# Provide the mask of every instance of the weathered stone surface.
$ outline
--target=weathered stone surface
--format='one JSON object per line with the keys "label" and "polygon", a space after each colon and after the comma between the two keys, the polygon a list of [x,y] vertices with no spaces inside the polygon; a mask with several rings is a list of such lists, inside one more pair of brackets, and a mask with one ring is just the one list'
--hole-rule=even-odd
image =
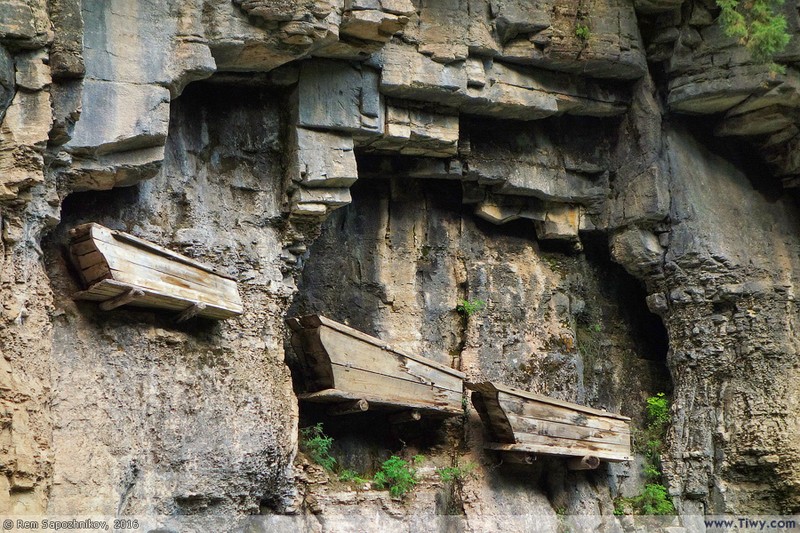
{"label": "weathered stone surface", "polygon": [[378,89],[379,73],[372,69],[337,61],[325,60],[303,61],[300,70],[297,93],[297,124],[304,127],[349,132],[367,136],[374,136],[383,132],[384,124],[384,108]]}
{"label": "weathered stone surface", "polygon": [[352,137],[346,134],[316,131],[298,127],[292,129],[292,134],[290,142],[290,155],[288,171],[292,181],[301,183],[308,187],[332,187],[337,188],[348,187],[358,179]]}
{"label": "weathered stone surface", "polygon": [[43,154],[52,122],[49,92],[43,91],[30,92],[18,91],[6,112],[0,128],[0,200],[9,200],[15,198],[20,190],[44,181],[44,161]]}
{"label": "weathered stone surface", "polygon": [[[641,490],[641,461],[593,475],[564,473],[562,462],[546,458],[521,475],[482,451],[483,431],[472,412],[450,424],[403,430],[402,445],[384,420],[328,422],[344,462],[370,472],[392,450],[430,455],[418,492],[401,504],[379,491],[344,489],[301,459],[294,482],[291,462],[297,447],[297,406],[285,367],[283,317],[300,282],[295,310],[321,311],[470,374],[629,414],[641,425],[645,397],[674,388],[672,430],[664,460],[670,492],[682,512],[790,513],[800,508],[794,374],[798,254],[796,206],[773,185],[800,186],[798,39],[776,59],[789,65],[786,74],[771,76],[714,23],[714,2],[622,1],[409,0],[176,0],[147,4],[117,0],[10,0],[0,6],[0,508],[14,513],[207,514],[238,516],[274,510],[297,513],[305,527],[329,528],[343,512],[371,518],[375,530],[434,524],[418,517],[462,513],[465,530],[513,529],[508,514],[535,512],[540,521],[520,517],[519,530],[549,525],[556,509],[594,517],[612,512],[612,498]],[[76,287],[59,250],[70,224],[97,219],[217,265],[239,279],[249,311],[234,322],[175,326],[168,316],[125,309],[106,314],[70,300]],[[715,114],[705,126],[688,119],[688,128],[737,137],[703,149],[675,114]],[[475,461],[476,475],[453,487],[443,485],[435,468]],[[722,159],[749,156],[725,151],[747,138],[775,175],[752,156],[747,175]],[[480,315],[463,318],[454,309],[462,298],[487,302]],[[656,84],[648,76],[633,7],[640,14]],[[646,306],[662,318],[670,334],[649,324]],[[790,31],[798,32],[796,5],[785,4]],[[609,262],[609,253],[646,287]],[[214,84],[190,86],[220,70]],[[602,527],[590,517],[578,530]],[[328,216],[320,241],[310,244]]]}
{"label": "weathered stone surface", "polygon": [[34,49],[42,47],[49,42],[52,37],[52,33],[45,0],[6,0],[0,7],[0,43],[14,49]]}
{"label": "weathered stone surface", "polygon": [[6,110],[10,104],[15,92],[15,69],[12,56],[0,45],[0,122],[1,124]]}
{"label": "weathered stone surface", "polygon": [[459,120],[457,115],[448,115],[416,108],[407,104],[387,101],[385,117],[385,130],[382,136],[365,144],[368,149],[395,152],[405,155],[448,158],[457,154],[459,131]]}
{"label": "weathered stone surface", "polygon": [[90,79],[84,82],[82,90],[84,111],[76,125],[72,138],[66,148],[77,155],[106,154],[113,152],[123,152],[163,145],[166,139],[169,120],[169,90],[161,87]]}
{"label": "weathered stone surface", "polygon": [[564,113],[593,116],[613,116],[625,111],[628,101],[627,96],[616,90],[589,82],[573,80],[565,75],[542,71],[534,71],[492,63],[484,69],[487,82],[483,85],[470,83],[465,63],[460,61],[445,64],[441,64],[416,53],[408,46],[388,44],[381,53],[382,76],[381,81],[381,91],[387,95],[408,99],[435,102],[457,108],[467,113],[503,118],[533,120]]}
{"label": "weathered stone surface", "polygon": [[[525,32],[519,25],[510,27],[524,36],[504,39],[502,57],[504,61],[533,65],[556,71],[575,73],[594,78],[639,79],[647,72],[644,49],[633,7],[630,3],[622,0],[604,1],[597,0],[582,4],[566,1],[553,1],[552,20],[548,22],[547,29],[532,25]],[[589,34],[584,37],[579,36],[578,27]],[[520,7],[531,11],[535,7]],[[532,6],[536,3],[518,2]],[[498,34],[503,26],[498,24]],[[527,18],[536,23],[536,18]]]}
{"label": "weathered stone surface", "polygon": [[52,0],[47,3],[48,11],[54,29],[53,41],[50,50],[49,65],[55,78],[81,78],[85,73],[85,65],[83,59],[83,19],[80,0]]}
{"label": "weathered stone surface", "polygon": [[[283,281],[281,205],[283,201],[281,151],[275,143],[280,131],[282,106],[275,94],[256,89],[234,89],[211,85],[188,88],[173,107],[165,160],[156,177],[135,187],[79,194],[62,212],[63,221],[46,242],[48,274],[55,296],[56,321],[45,367],[57,369],[50,392],[55,422],[51,437],[56,455],[48,512],[55,514],[83,513],[141,515],[225,514],[229,516],[257,513],[265,499],[276,511],[291,502],[291,463],[295,452],[297,408],[283,357],[283,317],[292,288]],[[69,228],[90,219],[123,229],[201,260],[243,280],[238,285],[248,312],[234,321],[217,324],[189,323],[177,327],[170,315],[132,309],[104,313],[92,304],[75,303],[71,296],[78,288],[59,251]]]}

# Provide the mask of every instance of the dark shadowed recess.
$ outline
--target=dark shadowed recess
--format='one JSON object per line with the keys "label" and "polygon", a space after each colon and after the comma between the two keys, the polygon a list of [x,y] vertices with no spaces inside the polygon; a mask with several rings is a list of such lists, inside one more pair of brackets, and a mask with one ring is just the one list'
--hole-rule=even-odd
{"label": "dark shadowed recess", "polygon": [[660,317],[649,310],[646,303],[647,293],[642,283],[631,275],[620,265],[614,262],[610,256],[606,236],[595,232],[581,234],[586,259],[596,270],[599,276],[604,282],[600,285],[601,297],[600,301],[616,300],[618,308],[636,345],[639,357],[665,364],[668,350],[668,334]]}

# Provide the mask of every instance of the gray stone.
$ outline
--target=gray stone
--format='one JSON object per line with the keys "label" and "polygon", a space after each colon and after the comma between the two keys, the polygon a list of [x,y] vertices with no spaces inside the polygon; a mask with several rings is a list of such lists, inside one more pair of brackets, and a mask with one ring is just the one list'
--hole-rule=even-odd
{"label": "gray stone", "polygon": [[169,120],[169,91],[162,87],[91,79],[84,82],[82,91],[83,97],[83,110],[75,128],[72,138],[66,146],[68,150],[76,154],[80,154],[120,152],[163,145],[166,139]]}
{"label": "gray stone", "polygon": [[348,135],[339,133],[316,131],[298,127],[292,129],[293,134],[290,143],[291,156],[288,171],[291,179],[308,187],[332,187],[337,188],[348,187],[358,179],[352,138]]}
{"label": "gray stone", "polygon": [[304,62],[301,66],[297,92],[297,124],[304,127],[316,128],[358,133],[365,135],[382,133],[384,125],[383,107],[378,89],[378,74],[367,67],[359,67],[338,61],[314,60]]}

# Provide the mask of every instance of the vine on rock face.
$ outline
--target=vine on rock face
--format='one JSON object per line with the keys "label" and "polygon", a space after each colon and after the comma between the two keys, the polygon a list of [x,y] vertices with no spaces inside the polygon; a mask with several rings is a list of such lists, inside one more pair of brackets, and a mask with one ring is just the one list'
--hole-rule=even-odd
{"label": "vine on rock face", "polygon": [[[721,11],[719,20],[726,34],[731,37],[736,37],[752,54],[756,61],[768,63],[773,61],[775,56],[784,50],[790,41],[791,36],[787,31],[787,21],[784,15],[780,13],[780,9],[786,0],[715,0]],[[773,70],[783,71],[783,67],[773,64]]]}

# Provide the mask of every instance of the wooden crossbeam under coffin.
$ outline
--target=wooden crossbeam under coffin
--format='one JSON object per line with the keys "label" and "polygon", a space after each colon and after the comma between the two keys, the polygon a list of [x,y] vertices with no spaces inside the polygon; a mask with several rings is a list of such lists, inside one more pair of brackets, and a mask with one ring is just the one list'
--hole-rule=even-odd
{"label": "wooden crossbeam under coffin", "polygon": [[216,319],[224,319],[242,314],[243,307],[235,279],[209,266],[175,252],[123,232],[109,229],[93,222],[70,229],[70,256],[87,289],[78,293],[73,298],[101,302],[100,308],[107,311],[123,305],[165,309],[179,312],[178,321],[198,316]]}
{"label": "wooden crossbeam under coffin", "polygon": [[587,469],[596,468],[600,461],[618,462],[631,460],[631,436],[629,418],[619,415],[507,387],[489,382],[477,383],[467,383],[466,387],[472,391],[472,402],[493,441],[483,447],[512,455],[516,462],[527,454],[537,454],[563,456],[574,458],[568,465],[574,469]]}
{"label": "wooden crossbeam under coffin", "polygon": [[302,364],[307,390],[297,396],[302,400],[313,402],[340,403],[366,400],[370,407],[375,406],[386,409],[411,411],[402,418],[407,421],[420,419],[414,411],[428,415],[453,416],[463,413],[462,403],[464,374],[456,370],[426,358],[402,352],[373,337],[319,315],[286,319],[292,333],[292,345]]}

